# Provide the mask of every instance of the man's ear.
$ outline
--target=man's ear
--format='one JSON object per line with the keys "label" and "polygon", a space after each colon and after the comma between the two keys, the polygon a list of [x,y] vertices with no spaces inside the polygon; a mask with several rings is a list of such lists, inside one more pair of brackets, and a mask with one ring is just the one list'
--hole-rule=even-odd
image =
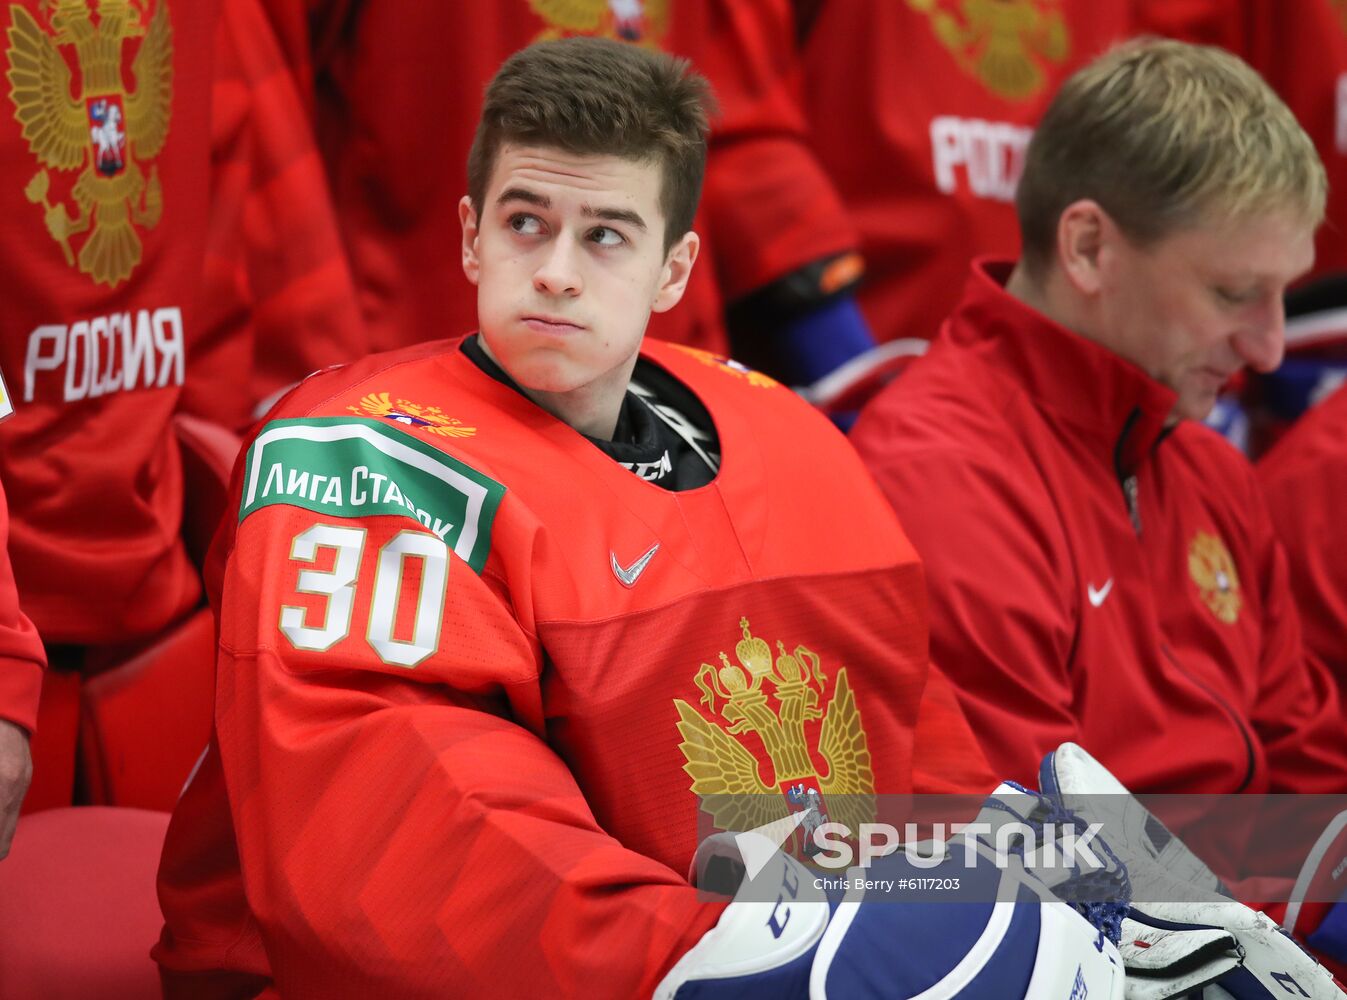
{"label": "man's ear", "polygon": [[660,280],[652,306],[652,312],[664,312],[674,307],[682,298],[700,249],[700,238],[694,231],[688,231],[669,250],[661,273]]}
{"label": "man's ear", "polygon": [[1091,296],[1098,293],[1104,281],[1102,270],[1106,265],[1109,242],[1117,230],[1102,206],[1092,199],[1081,199],[1068,205],[1059,217],[1057,231],[1058,262],[1065,277],[1082,294]]}
{"label": "man's ear", "polygon": [[479,228],[477,214],[470,197],[465,194],[459,202],[459,217],[462,233],[462,265],[464,273],[470,283],[477,286],[480,274],[480,260],[478,254],[478,246]]}

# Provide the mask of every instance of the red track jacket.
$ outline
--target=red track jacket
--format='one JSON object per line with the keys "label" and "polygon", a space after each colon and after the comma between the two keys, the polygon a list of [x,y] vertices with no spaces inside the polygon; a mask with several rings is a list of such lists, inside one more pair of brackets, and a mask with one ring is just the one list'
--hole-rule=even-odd
{"label": "red track jacket", "polygon": [[950,675],[991,763],[1010,776],[1030,780],[1042,755],[1067,739],[1082,743],[1132,789],[1151,792],[1342,791],[1347,784],[1347,736],[1335,686],[1323,668],[1302,656],[1300,629],[1289,591],[1285,559],[1248,463],[1214,433],[1190,421],[1165,431],[1174,394],[1111,352],[1064,329],[1012,298],[1001,287],[1010,267],[979,262],[960,304],[928,354],[865,411],[853,437],[924,559],[931,596],[932,659]]}

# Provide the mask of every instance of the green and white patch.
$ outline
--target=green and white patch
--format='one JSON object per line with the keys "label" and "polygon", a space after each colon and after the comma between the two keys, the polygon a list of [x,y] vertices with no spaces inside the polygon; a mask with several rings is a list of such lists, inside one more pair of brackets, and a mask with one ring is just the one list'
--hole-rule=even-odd
{"label": "green and white patch", "polygon": [[375,419],[344,417],[274,420],[256,437],[248,452],[240,520],[266,505],[285,504],[340,518],[357,518],[385,514],[413,518],[443,540],[479,574],[489,554],[492,523],[507,488],[456,459]]}

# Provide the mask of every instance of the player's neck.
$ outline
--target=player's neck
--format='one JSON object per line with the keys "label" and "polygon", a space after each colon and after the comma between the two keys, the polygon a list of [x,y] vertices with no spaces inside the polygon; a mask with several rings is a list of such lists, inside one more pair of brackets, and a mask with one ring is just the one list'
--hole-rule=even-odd
{"label": "player's neck", "polygon": [[484,337],[479,336],[477,342],[484,354],[503,371],[507,371],[516,386],[528,399],[547,412],[582,434],[598,440],[612,441],[636,360],[635,354],[629,363],[607,372],[585,385],[563,392],[549,392],[528,386],[509,373],[492,352]]}
{"label": "player's neck", "polygon": [[607,441],[612,440],[629,380],[628,375],[614,391],[609,387],[599,387],[592,384],[562,393],[553,393],[520,386],[525,395],[538,406],[582,434],[595,439]]}
{"label": "player's neck", "polygon": [[[1092,319],[1088,303],[1083,302],[1057,270],[1049,267],[1042,275],[1033,275],[1024,263],[1020,262],[1014,268],[1004,287],[1007,293],[1056,324],[1089,340],[1102,343],[1093,332],[1097,325]],[[1110,350],[1114,349],[1111,344],[1103,343]]]}

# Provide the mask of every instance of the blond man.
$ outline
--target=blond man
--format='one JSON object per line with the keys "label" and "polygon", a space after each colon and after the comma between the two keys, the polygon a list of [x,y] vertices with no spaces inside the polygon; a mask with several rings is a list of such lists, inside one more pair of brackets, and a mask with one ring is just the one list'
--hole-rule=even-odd
{"label": "blond man", "polygon": [[1082,743],[1132,789],[1154,792],[1340,791],[1347,786],[1347,739],[1330,678],[1304,660],[1283,557],[1246,461],[1201,423],[1222,384],[1244,366],[1263,372],[1279,365],[1283,348],[1282,290],[1312,266],[1314,234],[1324,212],[1325,179],[1313,145],[1285,106],[1253,71],[1229,53],[1167,41],[1141,41],[1111,51],[1066,82],[1032,140],[1016,200],[1025,249],[1019,263],[980,260],[932,352],[866,411],[853,437],[923,557],[932,596],[932,657],[951,673],[987,755],[1015,777],[1030,779],[1040,757],[1066,739]]}

